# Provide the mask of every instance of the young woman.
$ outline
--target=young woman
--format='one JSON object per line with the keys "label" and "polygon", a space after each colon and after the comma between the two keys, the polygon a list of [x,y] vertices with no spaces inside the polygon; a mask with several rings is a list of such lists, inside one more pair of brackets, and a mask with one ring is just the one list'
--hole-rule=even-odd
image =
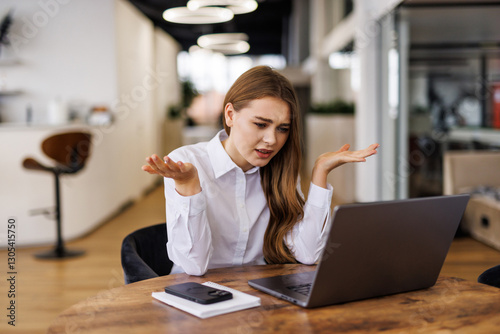
{"label": "young woman", "polygon": [[379,145],[374,144],[363,150],[349,152],[349,145],[344,145],[339,151],[326,153],[317,158],[312,173],[309,193],[305,201],[300,189],[299,175],[301,160],[299,112],[298,102],[291,83],[282,75],[267,66],[258,66],[247,71],[237,79],[226,95],[224,103],[224,128],[211,141],[182,147],[175,150],[161,160],[156,154],[146,158],[148,165],[143,166],[143,170],[151,174],[157,174],[165,177],[166,215],[168,240],[167,249],[169,257],[174,263],[172,273],[183,272],[192,275],[203,275],[209,268],[250,264],[281,263],[295,263],[312,264],[317,261],[322,249],[329,215],[333,188],[326,182],[329,172],[340,165],[351,162],[361,162],[375,153]]}

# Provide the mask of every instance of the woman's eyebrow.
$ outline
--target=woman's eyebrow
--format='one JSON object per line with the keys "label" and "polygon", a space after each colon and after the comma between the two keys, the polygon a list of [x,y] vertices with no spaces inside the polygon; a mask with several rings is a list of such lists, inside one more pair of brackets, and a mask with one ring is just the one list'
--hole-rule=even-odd
{"label": "woman's eyebrow", "polygon": [[[255,118],[268,123],[273,124],[274,122],[273,120],[259,116],[255,116]],[[279,124],[282,126],[290,126],[290,123],[281,123],[283,124]]]}

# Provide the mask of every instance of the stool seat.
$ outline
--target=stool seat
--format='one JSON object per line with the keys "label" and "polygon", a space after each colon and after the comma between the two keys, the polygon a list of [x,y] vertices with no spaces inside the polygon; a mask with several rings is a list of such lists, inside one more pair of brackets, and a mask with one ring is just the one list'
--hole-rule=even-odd
{"label": "stool seat", "polygon": [[[47,138],[43,141],[41,146],[43,153],[56,162],[53,166],[46,166],[35,159],[30,157],[25,158],[22,164],[25,169],[53,173],[55,182],[55,200],[56,204],[55,211],[55,215],[57,226],[57,241],[55,249],[35,255],[35,257],[49,259],[71,257],[82,255],[84,251],[71,251],[66,249],[62,238],[61,215],[60,182],[60,176],[64,174],[74,174],[83,169],[88,158],[90,156],[91,134],[84,132],[66,132],[53,135]],[[46,213],[46,210],[41,212]]]}
{"label": "stool seat", "polygon": [[23,167],[27,169],[45,171],[51,171],[53,170],[49,167],[43,165],[34,159],[32,158],[26,158],[23,162]]}
{"label": "stool seat", "polygon": [[72,174],[77,172],[82,168],[78,169],[72,168],[60,165],[51,167],[50,166],[46,166],[42,164],[38,161],[32,158],[26,158],[23,162],[23,167],[27,169],[35,170],[44,171],[60,174]]}

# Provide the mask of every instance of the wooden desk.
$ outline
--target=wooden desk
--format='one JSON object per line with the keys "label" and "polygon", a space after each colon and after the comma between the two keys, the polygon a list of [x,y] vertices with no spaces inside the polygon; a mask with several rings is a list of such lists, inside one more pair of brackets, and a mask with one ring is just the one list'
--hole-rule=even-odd
{"label": "wooden desk", "polygon": [[[203,278],[181,274],[160,277],[105,291],[73,306],[61,314],[49,328],[48,333],[180,333],[184,334],[201,333],[321,333],[329,332],[358,333],[383,331],[387,333],[427,333],[438,332],[489,333],[500,332],[500,289],[456,278],[440,277],[435,286],[424,290],[313,309],[304,309],[253,289],[246,283],[249,279],[314,270],[315,266],[291,265],[237,267],[210,270]],[[203,320],[155,300],[150,294],[155,291],[163,291],[164,286],[187,281],[203,282],[212,281],[260,297],[263,304],[259,307],[214,317]]]}

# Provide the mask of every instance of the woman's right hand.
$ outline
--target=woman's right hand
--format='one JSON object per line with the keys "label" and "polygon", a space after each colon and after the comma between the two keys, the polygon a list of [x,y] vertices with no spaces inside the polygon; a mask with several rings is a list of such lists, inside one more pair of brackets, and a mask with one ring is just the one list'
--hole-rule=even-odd
{"label": "woman's right hand", "polygon": [[142,166],[142,170],[152,174],[160,175],[167,178],[172,178],[175,182],[176,189],[178,193],[184,196],[190,196],[198,193],[201,191],[201,187],[196,167],[190,163],[184,163],[180,161],[176,162],[173,161],[166,155],[162,161],[155,153],[151,156],[146,158],[148,165]]}

